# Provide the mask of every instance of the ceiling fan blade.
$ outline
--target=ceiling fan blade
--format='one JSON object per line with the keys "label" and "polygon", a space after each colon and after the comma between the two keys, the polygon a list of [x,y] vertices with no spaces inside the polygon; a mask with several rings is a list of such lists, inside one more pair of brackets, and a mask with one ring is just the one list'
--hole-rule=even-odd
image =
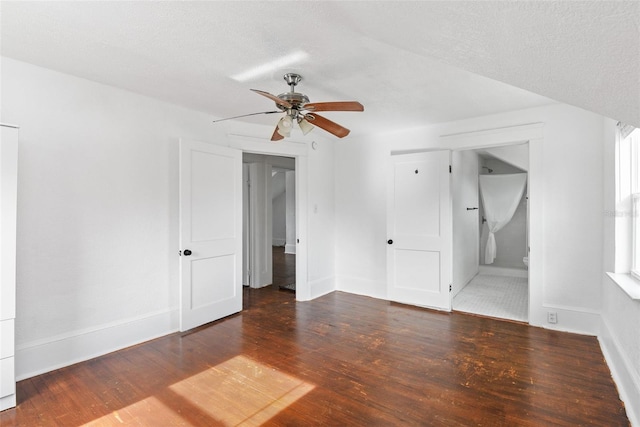
{"label": "ceiling fan blade", "polygon": [[279,111],[274,111],[260,112],[247,114],[231,117],[215,120],[211,123],[215,123],[223,121],[235,119],[245,117],[264,114],[282,113],[282,111],[278,110]]}
{"label": "ceiling fan blade", "polygon": [[340,138],[347,136],[350,132],[350,130],[340,125],[317,114],[313,113],[309,113],[303,117],[310,123],[325,130],[326,131]]}
{"label": "ceiling fan blade", "polygon": [[278,128],[276,125],[276,127],[273,134],[271,138],[271,141],[278,141],[284,139],[284,137],[278,132]]}
{"label": "ceiling fan blade", "polygon": [[292,104],[287,101],[281,99],[276,96],[264,91],[253,89],[249,89],[252,91],[268,98],[274,101],[278,105],[280,105],[286,108],[292,108],[293,106]]}
{"label": "ceiling fan blade", "polygon": [[324,111],[364,111],[364,106],[358,102],[354,101],[340,101],[336,102],[330,102],[308,103],[304,105],[304,109],[309,110],[313,112]]}

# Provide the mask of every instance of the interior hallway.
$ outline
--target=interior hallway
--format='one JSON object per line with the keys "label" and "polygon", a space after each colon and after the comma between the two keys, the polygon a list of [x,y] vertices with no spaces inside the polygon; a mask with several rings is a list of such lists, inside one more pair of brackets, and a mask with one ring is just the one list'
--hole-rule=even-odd
{"label": "interior hallway", "polygon": [[444,313],[336,291],[309,302],[296,302],[293,293],[270,286],[259,289],[244,288],[244,310],[240,313],[182,334],[176,333],[17,383],[18,408],[0,413],[0,425],[34,426],[173,425],[207,426],[252,425],[332,425],[355,426],[382,425],[587,425],[629,426],[627,418],[596,338],[554,331],[458,313]]}

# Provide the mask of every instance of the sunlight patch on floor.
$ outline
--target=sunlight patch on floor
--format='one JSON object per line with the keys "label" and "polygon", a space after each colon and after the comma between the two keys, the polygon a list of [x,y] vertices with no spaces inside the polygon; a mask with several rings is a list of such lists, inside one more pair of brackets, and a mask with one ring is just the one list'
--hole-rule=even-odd
{"label": "sunlight patch on floor", "polygon": [[192,425],[225,426],[259,426],[276,415],[312,390],[314,386],[294,377],[271,368],[245,356],[237,356],[231,359],[172,385],[154,395],[84,425],[87,426],[157,425],[186,426]]}
{"label": "sunlight patch on floor", "polygon": [[259,425],[272,417],[312,390],[314,386],[243,356],[237,356],[210,369],[169,387],[178,394],[188,399],[202,410],[225,425]]}
{"label": "sunlight patch on floor", "polygon": [[83,425],[83,427],[144,426],[189,426],[190,424],[185,422],[183,416],[165,405],[155,397],[152,396],[111,413]]}

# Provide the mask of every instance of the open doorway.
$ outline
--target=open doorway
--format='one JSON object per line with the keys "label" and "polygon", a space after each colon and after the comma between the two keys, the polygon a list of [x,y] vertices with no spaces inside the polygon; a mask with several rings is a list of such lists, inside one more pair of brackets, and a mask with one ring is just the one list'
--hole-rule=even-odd
{"label": "open doorway", "polygon": [[524,322],[528,322],[529,293],[528,274],[528,144],[452,152],[452,158],[454,174],[452,175],[453,195],[454,264],[452,306],[454,310]]}
{"label": "open doorway", "polygon": [[[296,249],[295,272],[296,282],[295,301],[310,300],[310,290],[307,278],[308,253],[307,234],[307,148],[301,144],[283,142],[276,146],[242,137],[232,136],[230,147],[184,139],[180,140],[179,172],[180,200],[179,206],[180,304],[180,331],[185,331],[241,311],[247,306],[243,289],[243,251],[250,246],[243,240],[260,234],[243,234],[243,197],[253,197],[248,191],[243,191],[243,151],[276,156],[290,156],[297,173],[295,177]],[[261,251],[261,255],[251,260],[272,262],[272,251]],[[273,165],[263,162],[262,176],[267,176],[266,171]],[[263,241],[271,246],[271,236],[262,235]],[[265,226],[265,215],[260,225],[271,233],[271,227]],[[256,199],[249,200],[255,205],[260,205],[255,192]],[[262,205],[266,207],[264,201],[266,193],[262,192]],[[263,180],[265,186],[271,181]]]}
{"label": "open doorway", "polygon": [[243,285],[255,289],[269,286],[289,291],[296,292],[296,218],[295,159],[289,157],[244,153],[243,158]]}

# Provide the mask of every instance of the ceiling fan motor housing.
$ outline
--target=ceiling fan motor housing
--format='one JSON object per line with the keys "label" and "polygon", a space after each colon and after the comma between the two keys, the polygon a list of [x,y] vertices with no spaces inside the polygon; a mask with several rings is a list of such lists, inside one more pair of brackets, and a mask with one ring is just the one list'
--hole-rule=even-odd
{"label": "ceiling fan motor housing", "polygon": [[[298,111],[301,110],[305,103],[309,103],[309,98],[305,95],[300,93],[294,92],[286,92],[278,95],[278,99],[279,98],[288,102],[292,105],[294,109]],[[276,104],[278,108],[285,111],[289,109],[279,104]]]}

